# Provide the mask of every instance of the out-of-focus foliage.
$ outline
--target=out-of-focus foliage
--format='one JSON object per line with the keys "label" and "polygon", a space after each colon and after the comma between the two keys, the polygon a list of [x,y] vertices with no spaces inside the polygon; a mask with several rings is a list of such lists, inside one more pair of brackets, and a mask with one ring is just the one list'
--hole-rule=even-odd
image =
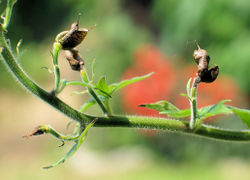
{"label": "out-of-focus foliage", "polygon": [[191,59],[190,48],[185,47],[187,42],[190,47],[190,41],[196,40],[200,43],[202,47],[206,47],[212,58],[212,62],[221,65],[221,72],[234,76],[241,87],[250,92],[250,80],[247,76],[250,65],[249,48],[250,50],[250,26],[249,22],[250,10],[250,2],[242,0],[237,1],[231,0],[224,0],[220,1],[212,0],[193,0],[183,1],[179,0],[175,1],[169,0],[158,0],[160,1],[155,1],[152,12],[152,19],[157,22],[161,30],[159,38],[161,48],[164,52],[168,52],[180,55],[185,58]]}

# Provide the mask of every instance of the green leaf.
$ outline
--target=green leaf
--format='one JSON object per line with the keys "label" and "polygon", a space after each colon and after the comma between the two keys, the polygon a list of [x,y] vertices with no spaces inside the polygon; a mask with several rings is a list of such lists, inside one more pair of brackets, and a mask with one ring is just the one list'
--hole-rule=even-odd
{"label": "green leaf", "polygon": [[96,101],[93,99],[92,99],[88,101],[83,104],[80,109],[80,112],[84,112],[85,111],[90,107],[96,104]]}
{"label": "green leaf", "polygon": [[179,111],[179,109],[171,103],[167,101],[159,101],[155,103],[146,104],[138,105],[141,107],[145,107],[151,109],[153,109],[160,112],[167,111]]}
{"label": "green leaf", "polygon": [[173,111],[163,111],[159,113],[162,114],[166,114],[170,117],[177,118],[182,118],[189,117],[191,113],[190,109],[183,109],[185,110]]}
{"label": "green leaf", "polygon": [[88,93],[88,90],[83,90],[85,91],[74,91],[70,94],[73,95],[82,95]]}
{"label": "green leaf", "polygon": [[198,111],[199,119],[202,120],[203,120],[209,117],[221,114],[232,114],[232,111],[229,109],[224,105],[222,105],[226,102],[230,102],[232,100],[223,100],[218,103],[214,105],[210,106],[205,106],[207,107],[202,108]]}
{"label": "green leaf", "polygon": [[177,118],[184,118],[190,116],[190,109],[179,110],[178,108],[171,103],[167,101],[157,101],[159,102],[148,104],[144,104],[140,105],[140,107],[144,107],[152,109],[159,111],[159,114],[166,114],[170,117]]}
{"label": "green leaf", "polygon": [[93,88],[99,92],[97,93],[105,97],[111,98],[112,97],[109,93],[104,91],[104,90],[97,88]]}
{"label": "green leaf", "polygon": [[155,73],[152,72],[148,74],[147,75],[135,77],[130,79],[124,80],[118,83],[114,83],[109,86],[111,90],[111,94],[115,93],[116,92],[120,89],[126,86],[136,82],[140,81],[149,77],[153,74]]}
{"label": "green leaf", "polygon": [[180,95],[185,97],[189,100],[191,101],[191,99],[189,95],[184,93],[181,93]]}
{"label": "green leaf", "polygon": [[93,121],[89,124],[88,125],[85,129],[81,134],[75,144],[65,156],[63,157],[57,162],[49,166],[45,167],[42,168],[47,169],[52,168],[58,165],[63,163],[76,152],[84,141],[86,139],[89,128],[93,126],[96,120]]}
{"label": "green leaf", "polygon": [[18,56],[20,53],[20,47],[22,43],[22,41],[24,40],[20,39],[17,44],[16,47],[16,52]]}
{"label": "green leaf", "polygon": [[110,93],[110,91],[111,93],[110,88],[106,82],[104,75],[103,77],[101,77],[95,85],[95,89],[97,90],[98,94],[99,94],[106,97],[110,98],[111,97]]}
{"label": "green leaf", "polygon": [[[85,111],[89,108],[96,104],[97,103],[95,99],[90,99],[90,100],[86,102],[81,106],[80,111],[80,112],[84,112]],[[101,101],[105,101],[105,97],[101,96],[99,96],[99,98]]]}
{"label": "green leaf", "polygon": [[246,109],[242,109],[230,106],[227,106],[228,109],[232,110],[233,113],[239,117],[242,121],[244,123],[248,126],[249,129],[250,127],[250,110]]}
{"label": "green leaf", "polygon": [[67,81],[66,84],[66,86],[73,85],[78,85],[84,87],[92,88],[94,87],[90,84],[85,82],[75,81]]}

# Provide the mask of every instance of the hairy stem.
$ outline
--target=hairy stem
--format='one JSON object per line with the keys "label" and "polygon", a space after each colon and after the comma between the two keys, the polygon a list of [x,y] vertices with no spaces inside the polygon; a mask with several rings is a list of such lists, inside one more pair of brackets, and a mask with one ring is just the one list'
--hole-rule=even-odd
{"label": "hairy stem", "polygon": [[237,130],[237,131],[218,128],[210,126],[202,125],[194,132],[188,128],[188,123],[182,121],[170,119],[154,117],[128,116],[118,116],[100,117],[90,116],[79,112],[68,105],[56,97],[52,95],[44,90],[31,80],[28,76],[17,63],[15,57],[7,44],[4,36],[3,29],[0,29],[0,37],[1,55],[1,59],[11,73],[25,88],[38,97],[49,104],[56,109],[70,118],[80,123],[89,123],[97,118],[96,122],[93,126],[100,127],[120,127],[141,128],[160,129],[197,135],[208,137],[216,139],[236,141],[250,141],[250,130]]}
{"label": "hairy stem", "polygon": [[[104,105],[95,92],[92,87],[87,87],[88,90],[91,95],[96,101],[98,105],[99,105],[103,112],[105,116],[109,116],[110,114],[109,112]],[[83,68],[80,72],[82,79],[84,83],[89,83],[89,79],[85,68]]]}
{"label": "hairy stem", "polygon": [[110,116],[112,114],[112,110],[110,106],[109,100],[108,99],[104,101],[105,106]]}
{"label": "hairy stem", "polygon": [[64,135],[60,133],[53,128],[49,125],[40,125],[39,130],[40,130],[45,133],[48,134],[50,134],[58,139],[65,141],[70,141],[78,139],[79,135],[80,134],[76,135],[72,136],[73,135]]}
{"label": "hairy stem", "polygon": [[81,123],[85,122],[91,122],[91,121],[88,116],[81,113],[80,113],[69,106],[53,95],[43,89],[31,80],[30,78],[23,70],[17,62],[15,57],[7,43],[5,39],[4,33],[3,30],[0,30],[0,37],[1,55],[1,59],[11,73],[24,87],[26,89],[32,93],[52,106],[72,119],[73,119]]}
{"label": "hairy stem", "polygon": [[12,9],[14,5],[16,2],[16,0],[8,0],[7,2],[7,6],[5,12],[4,21],[2,25],[3,30],[6,30],[9,24],[11,17],[12,13]]}
{"label": "hairy stem", "polygon": [[190,102],[191,115],[189,125],[190,130],[193,130],[197,128],[197,88],[200,81],[200,78],[199,77],[195,77],[193,81],[192,87],[191,88],[190,95],[189,95],[191,99]]}
{"label": "hairy stem", "polygon": [[63,46],[59,43],[55,42],[53,45],[53,61],[54,71],[55,79],[54,90],[53,88],[52,94],[57,95],[59,93],[60,77],[60,69],[58,63],[58,55],[62,47]]}

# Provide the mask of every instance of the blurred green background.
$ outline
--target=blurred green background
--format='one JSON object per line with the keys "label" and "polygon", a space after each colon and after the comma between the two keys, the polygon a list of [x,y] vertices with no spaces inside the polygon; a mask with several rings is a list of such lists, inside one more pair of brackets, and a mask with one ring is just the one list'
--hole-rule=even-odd
{"label": "blurred green background", "polygon": [[[136,51],[144,53],[141,47],[149,45],[158,51],[171,66],[176,83],[167,85],[173,86],[171,93],[165,95],[164,98],[180,104],[175,95],[185,91],[185,84],[190,75],[182,72],[191,72],[186,68],[195,66],[192,59],[192,51],[196,48],[193,41],[197,40],[202,47],[208,50],[211,57],[211,66],[216,63],[220,66],[220,74],[218,78],[217,88],[206,84],[201,92],[201,102],[207,102],[205,97],[214,97],[214,99],[229,98],[233,99],[235,105],[244,108],[250,108],[250,80],[249,76],[250,60],[250,25],[249,21],[250,11],[250,2],[243,0],[185,0],[156,0],[63,0],[43,1],[37,0],[29,1],[19,0],[14,8],[13,17],[7,34],[14,49],[19,39],[23,39],[19,62],[28,74],[45,89],[51,90],[53,86],[53,76],[40,67],[52,68],[51,57],[50,53],[55,36],[61,31],[69,29],[70,24],[77,20],[78,13],[81,13],[80,26],[88,28],[97,23],[97,27],[88,34],[83,44],[78,47],[85,61],[87,68],[91,68],[92,59],[96,59],[95,71],[97,77],[105,74],[109,83],[121,80],[125,72],[134,68],[137,60]],[[48,165],[56,161],[65,154],[72,144],[68,143],[62,148],[56,147],[61,143],[50,136],[33,137],[27,140],[21,137],[29,133],[34,127],[40,124],[50,124],[59,131],[69,134],[73,129],[65,130],[68,119],[35,97],[26,92],[6,71],[4,66],[0,64],[0,161],[0,169],[1,179],[38,179],[127,179],[219,179],[228,180],[237,178],[242,180],[250,178],[250,143],[236,143],[216,141],[163,131],[150,131],[121,128],[91,128],[87,141],[77,153],[64,164],[48,171],[42,170],[42,166]],[[112,98],[113,112],[120,114],[143,114],[138,110],[125,108],[133,104],[123,104],[132,102],[127,102],[123,94],[130,91],[126,89]],[[76,87],[67,87],[60,97],[75,108],[79,108],[89,97],[85,95],[72,95],[72,91],[81,90]],[[247,128],[235,117],[221,117],[211,123],[236,129]],[[61,54],[59,60],[63,77],[69,80],[79,80],[78,72],[72,72]],[[100,115],[99,108],[91,108],[87,113]],[[2,13],[6,2],[2,0],[0,5]],[[149,72],[145,70],[139,70],[145,74]],[[148,80],[143,80],[146,85]],[[151,87],[143,87],[150,90]],[[159,85],[156,80],[155,86]],[[220,94],[229,95],[225,97]],[[137,93],[143,91],[139,89]]]}

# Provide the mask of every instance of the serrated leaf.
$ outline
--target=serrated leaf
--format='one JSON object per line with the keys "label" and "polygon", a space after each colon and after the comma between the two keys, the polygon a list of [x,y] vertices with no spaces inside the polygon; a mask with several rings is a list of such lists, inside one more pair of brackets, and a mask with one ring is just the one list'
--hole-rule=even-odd
{"label": "serrated leaf", "polygon": [[171,103],[167,101],[159,101],[155,103],[146,104],[138,105],[141,107],[145,107],[151,109],[153,109],[160,112],[167,111],[179,111],[179,109]]}
{"label": "serrated leaf", "polygon": [[191,113],[190,109],[183,109],[185,110],[173,111],[163,111],[159,113],[162,114],[166,114],[170,117],[177,118],[182,118],[189,117]]}
{"label": "serrated leaf", "polygon": [[249,129],[250,127],[250,110],[246,109],[242,109],[230,106],[227,106],[228,109],[229,107],[230,111],[231,109],[233,113],[239,117],[242,121],[244,123],[248,126]]}
{"label": "serrated leaf", "polygon": [[103,77],[101,77],[95,85],[95,89],[97,90],[98,94],[102,95],[106,97],[111,97],[110,93],[110,91],[111,93],[110,88],[106,82],[104,75]]}
{"label": "serrated leaf", "polygon": [[232,100],[223,100],[218,103],[214,105],[210,106],[205,106],[207,107],[202,108],[198,111],[198,115],[200,120],[203,120],[209,117],[221,114],[232,114],[232,111],[224,105],[222,105],[226,102],[230,102]]}
{"label": "serrated leaf", "polygon": [[159,111],[159,114],[166,114],[170,117],[177,118],[184,118],[190,116],[190,109],[179,110],[178,108],[171,103],[167,101],[159,101],[159,102],[148,104],[144,104],[139,106],[141,107],[145,107]]}
{"label": "serrated leaf", "polygon": [[107,85],[106,80],[104,76],[102,76],[98,81],[96,85],[96,87],[100,89],[105,91],[106,89],[108,93],[109,88],[108,83]]}
{"label": "serrated leaf", "polygon": [[120,89],[126,86],[136,82],[140,81],[149,77],[154,73],[152,72],[148,74],[143,76],[134,77],[130,79],[124,80],[118,83],[114,83],[109,86],[111,90],[111,94],[115,93],[116,92]]}
{"label": "serrated leaf", "polygon": [[95,122],[95,120],[93,121],[89,124],[88,125],[85,129],[81,134],[75,144],[66,155],[57,162],[49,166],[45,167],[42,168],[46,169],[49,169],[54,167],[58,165],[63,163],[77,151],[86,138],[89,128],[93,126]]}

